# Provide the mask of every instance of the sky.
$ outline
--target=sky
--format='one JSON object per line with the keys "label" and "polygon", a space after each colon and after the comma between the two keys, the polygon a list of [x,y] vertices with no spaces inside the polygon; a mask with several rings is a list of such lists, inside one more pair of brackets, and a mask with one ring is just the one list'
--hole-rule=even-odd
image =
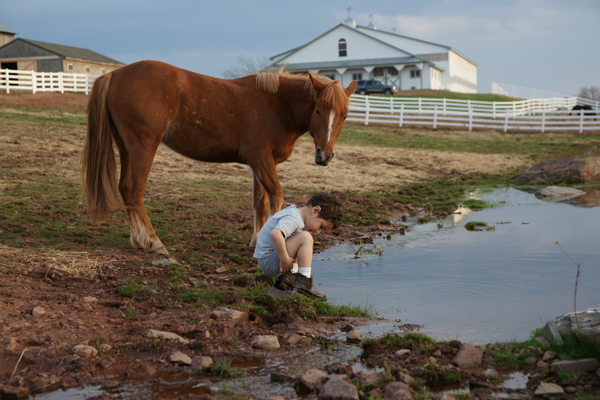
{"label": "sky", "polygon": [[367,26],[371,20],[379,29],[452,47],[478,65],[478,92],[491,94],[491,81],[567,95],[576,95],[583,86],[600,86],[600,0],[410,0],[337,1],[241,0],[103,0],[94,2],[75,0],[0,0],[0,22],[17,32],[17,37],[89,49],[125,63],[148,59],[159,60],[196,72],[221,78],[224,71],[235,66],[237,57],[243,56],[258,60],[276,55],[309,42],[341,23],[348,17],[347,8],[358,25]]}

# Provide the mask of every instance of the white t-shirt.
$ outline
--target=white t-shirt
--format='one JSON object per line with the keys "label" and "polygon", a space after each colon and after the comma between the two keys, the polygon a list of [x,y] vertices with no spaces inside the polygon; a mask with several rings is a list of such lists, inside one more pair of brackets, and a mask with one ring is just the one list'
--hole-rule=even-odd
{"label": "white t-shirt", "polygon": [[296,234],[304,230],[305,226],[305,222],[300,211],[294,204],[277,213],[268,220],[259,233],[255,250],[254,255],[255,258],[260,259],[266,257],[275,249],[271,238],[271,231],[276,228],[282,231],[286,240]]}

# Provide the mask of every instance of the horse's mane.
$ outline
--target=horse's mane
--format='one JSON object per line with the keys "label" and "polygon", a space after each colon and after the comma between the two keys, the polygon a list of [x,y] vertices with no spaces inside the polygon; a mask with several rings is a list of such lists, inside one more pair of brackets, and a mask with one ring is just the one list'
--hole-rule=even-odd
{"label": "horse's mane", "polygon": [[[304,80],[305,84],[304,88],[310,92],[311,97],[316,100],[317,98],[317,93],[314,88],[308,74],[294,74],[286,73],[281,70],[278,71],[269,70],[256,73],[256,83],[259,88],[265,92],[273,94],[278,92],[280,84],[280,78],[286,78],[298,80]],[[348,98],[344,89],[339,83],[339,80],[332,80],[329,78],[321,76],[317,74],[312,74],[319,79],[326,87],[321,93],[321,98],[324,106],[339,113],[344,114],[348,114]]]}

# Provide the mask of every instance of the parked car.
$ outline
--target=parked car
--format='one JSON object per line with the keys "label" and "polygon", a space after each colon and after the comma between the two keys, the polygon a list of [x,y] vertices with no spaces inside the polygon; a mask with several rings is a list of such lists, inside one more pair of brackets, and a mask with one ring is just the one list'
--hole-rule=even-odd
{"label": "parked car", "polygon": [[390,95],[394,93],[398,89],[394,86],[384,85],[379,81],[373,80],[358,80],[355,92],[361,95],[367,95],[376,93]]}

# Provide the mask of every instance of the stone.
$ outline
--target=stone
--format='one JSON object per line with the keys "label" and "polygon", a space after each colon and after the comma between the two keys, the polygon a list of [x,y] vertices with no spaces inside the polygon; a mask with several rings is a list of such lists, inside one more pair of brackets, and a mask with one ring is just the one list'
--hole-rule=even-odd
{"label": "stone", "polygon": [[441,357],[442,355],[442,353],[440,349],[437,349],[431,354],[435,357]]}
{"label": "stone", "polygon": [[109,345],[104,343],[99,346],[99,350],[102,352],[107,352],[111,350],[112,348],[113,347]]}
{"label": "stone", "polygon": [[192,362],[191,358],[185,354],[182,353],[178,351],[175,352],[168,356],[168,361],[179,364],[190,365]]}
{"label": "stone", "polygon": [[327,378],[327,373],[321,370],[315,369],[309,369],[300,377],[298,381],[299,387],[302,392],[312,392],[317,391],[321,389],[325,379]]}
{"label": "stone", "polygon": [[549,346],[550,344],[548,340],[543,337],[536,337],[535,340],[538,343],[542,346]]}
{"label": "stone", "polygon": [[276,350],[280,348],[280,345],[276,336],[272,335],[258,335],[254,337],[253,346],[254,348],[258,348],[266,350]]}
{"label": "stone", "polygon": [[289,382],[294,382],[295,380],[294,378],[288,375],[282,373],[276,372],[272,372],[270,378],[271,382],[278,382],[282,383]]}
{"label": "stone", "polygon": [[222,319],[225,320],[229,320],[233,324],[235,324],[248,321],[249,317],[248,313],[233,309],[229,309],[224,307],[218,307],[211,312],[210,318],[218,320]]}
{"label": "stone", "polygon": [[45,309],[39,306],[37,306],[33,308],[32,312],[32,316],[34,317],[45,314],[46,313]]}
{"label": "stone", "polygon": [[288,342],[290,345],[294,345],[299,343],[304,337],[304,336],[295,333],[288,338]]}
{"label": "stone", "polygon": [[359,342],[363,339],[362,338],[360,334],[357,330],[351,330],[351,331],[347,333],[346,340],[350,342]]}
{"label": "stone", "polygon": [[340,379],[330,379],[324,384],[319,392],[318,397],[319,400],[359,400],[358,392],[355,386]]}
{"label": "stone", "polygon": [[543,371],[544,370],[548,367],[548,363],[547,363],[543,361],[538,361],[536,364],[536,368],[539,370]]}
{"label": "stone", "polygon": [[562,336],[576,334],[593,342],[600,344],[600,304],[592,307],[587,308],[577,311],[577,315],[573,312],[568,313],[556,318],[549,322],[555,322],[557,329]]}
{"label": "stone", "polygon": [[584,195],[585,195],[585,192],[574,188],[566,187],[549,186],[545,188],[540,189],[535,193],[536,197],[541,198],[544,200],[555,202],[567,200]]}
{"label": "stone", "polygon": [[563,394],[564,392],[563,388],[557,384],[545,382],[542,382],[535,391],[534,394],[536,396],[545,396],[559,394]]}
{"label": "stone", "polygon": [[172,340],[176,340],[180,342],[181,343],[185,344],[189,343],[189,340],[182,337],[174,333],[170,332],[154,330],[150,329],[147,335],[150,338],[154,338]]}
{"label": "stone", "polygon": [[545,161],[521,173],[512,176],[511,180],[518,182],[522,182],[546,184],[552,184],[596,182],[600,180],[600,157],[580,157],[575,156],[566,158],[554,159]]}
{"label": "stone", "polygon": [[396,380],[400,382],[402,382],[410,386],[413,384],[414,380],[410,375],[400,372],[399,371],[396,375]]}
{"label": "stone", "polygon": [[296,291],[284,290],[286,291],[275,289],[277,288],[269,288],[267,292],[267,294],[276,299],[281,300],[290,298],[295,297],[299,295],[300,294]]}
{"label": "stone", "polygon": [[300,340],[299,344],[304,344],[302,345],[311,344],[312,342],[312,338],[310,337],[304,337]]}
{"label": "stone", "polygon": [[85,358],[89,358],[94,357],[98,354],[98,350],[92,346],[80,344],[81,345],[77,345],[72,348],[73,353],[80,357]]}
{"label": "stone", "polygon": [[400,349],[402,350],[398,350],[395,354],[396,356],[401,357],[406,356],[410,354],[410,350],[406,349]]}
{"label": "stone", "polygon": [[542,361],[546,361],[551,360],[555,357],[556,357],[556,353],[555,353],[551,351],[546,351],[543,356],[542,359]]}
{"label": "stone", "polygon": [[483,361],[483,351],[478,348],[468,344],[462,343],[458,351],[454,357],[451,361],[451,363],[461,368],[467,368],[476,367],[481,365]]}
{"label": "stone", "polygon": [[8,353],[15,354],[19,352],[19,347],[17,338],[13,338],[15,337],[9,339],[5,349]]}
{"label": "stone", "polygon": [[199,356],[192,358],[191,365],[192,370],[201,371],[205,370],[209,368],[213,365],[213,361],[211,357]]}
{"label": "stone", "polygon": [[413,399],[414,394],[415,394],[414,390],[404,383],[402,382],[393,382],[386,387],[384,392],[387,397],[391,400],[408,400]]}
{"label": "stone", "polygon": [[172,258],[167,258],[169,259],[164,259],[152,261],[151,264],[155,266],[168,265],[173,264],[177,264],[176,260]]}
{"label": "stone", "polygon": [[220,274],[223,273],[224,273],[228,271],[227,267],[223,267],[225,266],[221,267],[217,269],[216,268],[216,273]]}
{"label": "stone", "polygon": [[383,380],[383,376],[384,377],[382,372],[377,372],[369,374],[363,376],[359,375],[357,379],[363,384],[366,385],[371,385],[376,386],[380,384]]}
{"label": "stone", "polygon": [[542,328],[542,335],[549,343],[554,344],[560,344],[565,343],[557,327],[556,322],[550,321]]}
{"label": "stone", "polygon": [[6,385],[0,384],[0,398],[5,399],[25,398],[29,396],[29,389],[21,386],[17,387]]}
{"label": "stone", "polygon": [[537,361],[538,362],[537,358],[533,357],[530,357],[526,359],[525,362],[527,365],[532,366],[536,365]]}
{"label": "stone", "polygon": [[557,361],[552,364],[553,367],[558,370],[565,373],[583,373],[597,371],[600,367],[600,363],[597,359],[591,358],[576,360],[561,361]]}
{"label": "stone", "polygon": [[82,300],[85,303],[94,303],[98,302],[98,299],[94,297],[89,296],[87,297],[83,297]]}
{"label": "stone", "polygon": [[356,329],[356,327],[354,325],[350,324],[346,324],[345,326],[341,328],[341,331],[348,333],[349,332]]}

